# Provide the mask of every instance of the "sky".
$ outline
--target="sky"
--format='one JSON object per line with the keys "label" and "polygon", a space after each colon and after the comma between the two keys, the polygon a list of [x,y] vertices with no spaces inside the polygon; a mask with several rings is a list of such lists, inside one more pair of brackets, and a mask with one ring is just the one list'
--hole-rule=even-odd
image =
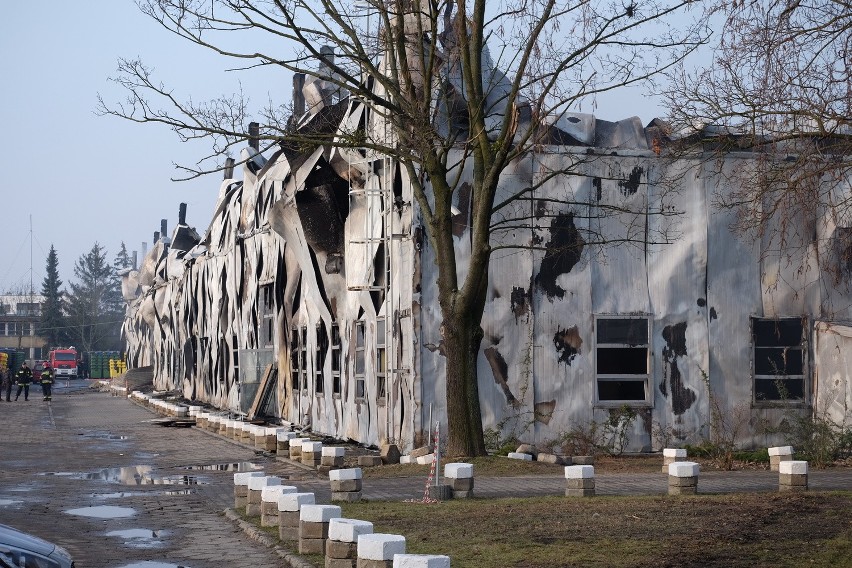
{"label": "sky", "polygon": [[[164,126],[132,123],[126,120],[96,114],[98,93],[108,102],[121,102],[126,93],[108,79],[116,76],[118,58],[139,58],[155,70],[156,77],[174,89],[179,98],[209,99],[243,90],[259,105],[270,99],[286,103],[291,97],[292,76],[282,73],[280,79],[228,71],[228,62],[169,33],[139,11],[133,0],[30,0],[18,2],[8,0],[0,20],[0,126],[0,169],[4,178],[0,185],[0,293],[41,289],[46,259],[52,244],[58,252],[60,278],[66,287],[74,279],[74,263],[97,243],[104,247],[111,264],[123,241],[129,252],[150,249],[161,219],[167,219],[169,233],[175,227],[180,202],[188,204],[187,223],[203,235],[211,218],[221,181],[221,174],[213,174],[187,182],[169,181],[180,175],[173,164],[193,164],[210,153],[204,143],[183,143]],[[664,112],[636,89],[599,101],[595,114],[610,121],[637,115],[646,123]]]}

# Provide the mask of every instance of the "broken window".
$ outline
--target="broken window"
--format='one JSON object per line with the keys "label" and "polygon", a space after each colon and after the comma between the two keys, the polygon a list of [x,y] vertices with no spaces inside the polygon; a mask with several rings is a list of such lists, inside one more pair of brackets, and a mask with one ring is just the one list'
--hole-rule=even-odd
{"label": "broken window", "polygon": [[640,403],[651,404],[649,382],[650,375],[649,342],[649,318],[642,316],[619,317],[607,316],[598,316],[596,320],[596,402],[602,405],[619,405],[625,403]]}
{"label": "broken window", "polygon": [[383,400],[386,395],[386,321],[383,317],[377,320],[376,345],[376,363],[375,361],[377,389],[376,394],[378,400]]}
{"label": "broken window", "polygon": [[365,394],[365,321],[355,321],[355,398],[364,398]]}
{"label": "broken window", "polygon": [[333,394],[339,395],[341,392],[341,342],[339,326],[337,323],[333,323],[331,327],[331,369],[333,384]]}
{"label": "broken window", "polygon": [[300,374],[299,353],[300,355],[298,330],[295,326],[291,329],[290,346],[291,378],[291,386],[294,393],[300,390],[299,380]]}
{"label": "broken window", "polygon": [[270,284],[261,286],[259,296],[259,311],[261,323],[261,330],[259,334],[262,347],[273,347],[274,343],[274,339],[275,303],[273,286]]}
{"label": "broken window", "polygon": [[300,388],[304,391],[306,391],[308,387],[308,376],[307,353],[307,326],[302,326],[300,329],[300,381],[301,379]]}
{"label": "broken window", "polygon": [[754,402],[771,401],[803,401],[805,396],[804,375],[806,359],[805,338],[805,324],[802,318],[761,319],[752,318],[752,332],[754,347]]}
{"label": "broken window", "polygon": [[324,392],[324,375],[323,375],[325,356],[328,344],[325,324],[321,321],[316,327],[316,334],[315,363],[314,367],[315,381],[315,394],[321,394]]}

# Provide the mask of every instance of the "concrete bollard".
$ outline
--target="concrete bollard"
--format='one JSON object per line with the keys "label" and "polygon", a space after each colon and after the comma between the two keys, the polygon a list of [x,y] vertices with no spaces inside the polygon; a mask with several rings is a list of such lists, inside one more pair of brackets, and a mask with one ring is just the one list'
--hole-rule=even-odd
{"label": "concrete bollard", "polygon": [[277,454],[281,456],[289,457],[290,441],[297,436],[295,432],[289,431],[279,431],[277,434]]}
{"label": "concrete bollard", "polygon": [[329,475],[331,490],[331,502],[356,502],[361,500],[362,494],[362,470],[359,468],[350,468],[346,469],[342,469],[330,470]]}
{"label": "concrete bollard", "polygon": [[345,447],[341,446],[322,447],[320,466],[333,467],[339,468],[344,466],[345,451]]}
{"label": "concrete bollard", "polygon": [[261,516],[262,495],[263,487],[282,485],[281,478],[274,476],[258,476],[249,478],[249,487],[248,498],[246,508],[246,516]]}
{"label": "concrete bollard", "polygon": [[225,419],[225,426],[223,434],[230,439],[234,439],[234,431],[237,421],[230,419]]}
{"label": "concrete bollard", "polygon": [[357,568],[392,568],[394,555],[399,554],[405,554],[406,542],[405,537],[398,535],[379,533],[373,534],[363,534],[358,537],[357,546]]}
{"label": "concrete bollard", "polygon": [[268,527],[279,526],[279,520],[278,501],[281,495],[287,493],[295,493],[299,491],[295,486],[277,485],[267,486],[262,489],[261,500],[261,526]]}
{"label": "concrete bollard", "polygon": [[531,454],[515,452],[511,452],[506,456],[511,459],[515,459],[525,461],[532,461],[533,457]]}
{"label": "concrete bollard", "polygon": [[788,460],[779,462],[779,491],[807,491],[808,487],[808,461]]}
{"label": "concrete bollard", "polygon": [[668,473],[670,464],[677,462],[682,462],[686,461],[687,455],[686,449],[679,449],[667,448],[663,450],[663,460],[662,473]]}
{"label": "concrete bollard", "polygon": [[779,471],[779,465],[781,462],[793,460],[793,446],[783,446],[781,447],[772,447],[768,448],[768,452],[770,460],[770,471]]}
{"label": "concrete bollard", "polygon": [[310,442],[310,438],[297,438],[290,439],[289,446],[289,459],[301,462],[302,444],[306,442]]}
{"label": "concrete bollard", "polygon": [[196,427],[206,430],[209,430],[209,422],[210,416],[208,412],[201,411],[196,414]]}
{"label": "concrete bollard", "polygon": [[358,467],[373,467],[382,465],[382,461],[380,456],[368,455],[358,456]]}
{"label": "concrete bollard", "polygon": [[263,427],[261,435],[256,435],[255,444],[256,449],[265,450],[263,451],[273,452],[277,451],[277,433],[286,431],[288,429],[281,427]]}
{"label": "concrete bollard", "polygon": [[281,540],[294,542],[299,540],[300,510],[302,506],[315,504],[315,498],[314,493],[296,492],[298,493],[286,493],[279,496],[278,504],[279,516],[279,537]]}
{"label": "concrete bollard", "polygon": [[443,555],[407,554],[395,554],[393,560],[392,568],[450,568],[450,557]]}
{"label": "concrete bollard", "polygon": [[308,466],[315,467],[320,465],[322,453],[322,442],[313,442],[309,441],[307,442],[303,442],[301,446],[301,463]]}
{"label": "concrete bollard", "polygon": [[242,472],[233,474],[234,482],[234,507],[237,509],[247,507],[249,488],[249,480],[253,477],[260,477],[266,475],[261,471],[255,471],[251,472]]}
{"label": "concrete bollard", "polygon": [[329,524],[331,519],[341,517],[341,507],[334,505],[303,505],[300,510],[298,554],[325,554],[326,547],[329,531]]}
{"label": "concrete bollard", "polygon": [[329,524],[328,540],[326,542],[326,549],[325,568],[355,568],[357,561],[357,539],[361,534],[373,534],[373,524],[367,521],[344,518],[332,518]]}
{"label": "concrete bollard", "polygon": [[697,493],[697,485],[699,473],[699,463],[684,461],[686,462],[675,462],[669,465],[668,486],[668,495],[693,495]]}
{"label": "concrete bollard", "polygon": [[[253,448],[254,444],[253,434],[254,425],[246,422],[242,422],[240,427],[239,434],[239,440],[241,443],[251,445]],[[236,432],[236,426],[235,428],[235,434]]]}
{"label": "concrete bollard", "polygon": [[473,496],[474,481],[473,468],[473,464],[461,463],[449,463],[445,465],[444,476],[447,480],[452,490],[452,494],[453,498],[469,498]]}
{"label": "concrete bollard", "polygon": [[564,476],[566,481],[565,496],[574,497],[572,496],[586,497],[595,495],[594,467],[590,465],[573,465],[564,467]]}

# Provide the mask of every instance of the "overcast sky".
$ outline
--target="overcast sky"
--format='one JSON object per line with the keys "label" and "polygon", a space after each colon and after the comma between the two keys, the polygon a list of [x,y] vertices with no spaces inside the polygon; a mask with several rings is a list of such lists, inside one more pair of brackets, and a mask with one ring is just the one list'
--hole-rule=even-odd
{"label": "overcast sky", "polygon": [[[3,77],[0,92],[0,166],[4,175],[0,192],[0,293],[29,289],[31,277],[36,294],[40,291],[49,247],[55,245],[60,259],[60,276],[66,287],[73,279],[74,262],[97,242],[105,247],[111,264],[123,241],[129,251],[141,251],[144,241],[150,250],[153,233],[160,229],[160,219],[167,219],[170,232],[176,223],[179,203],[188,203],[187,223],[203,234],[211,217],[221,180],[220,173],[188,182],[171,182],[178,174],[172,163],[192,164],[208,154],[204,144],[182,144],[170,130],[156,125],[139,125],[113,117],[96,116],[98,92],[108,101],[120,102],[125,94],[108,79],[115,76],[118,57],[141,58],[167,86],[173,87],[180,98],[207,99],[236,92],[240,85],[258,106],[270,98],[285,102],[290,99],[291,76],[282,74],[279,81],[226,71],[229,63],[166,32],[140,12],[132,0],[28,0],[24,2],[6,2],[0,24],[0,71]],[[595,113],[600,119],[619,120],[636,114],[646,123],[663,112],[635,90],[600,102]]]}

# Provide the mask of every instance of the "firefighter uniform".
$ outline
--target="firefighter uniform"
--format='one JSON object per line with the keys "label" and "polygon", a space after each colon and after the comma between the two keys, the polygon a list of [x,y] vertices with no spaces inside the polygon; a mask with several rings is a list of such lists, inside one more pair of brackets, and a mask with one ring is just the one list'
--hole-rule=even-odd
{"label": "firefighter uniform", "polygon": [[41,374],[41,383],[44,399],[46,401],[50,401],[52,397],[51,398],[51,394],[52,385],[54,381],[52,373],[50,367],[45,367]]}
{"label": "firefighter uniform", "polygon": [[25,362],[23,363],[16,377],[17,386],[18,386],[15,399],[17,401],[22,391],[24,392],[25,400],[28,400],[29,388],[33,378],[32,372]]}

